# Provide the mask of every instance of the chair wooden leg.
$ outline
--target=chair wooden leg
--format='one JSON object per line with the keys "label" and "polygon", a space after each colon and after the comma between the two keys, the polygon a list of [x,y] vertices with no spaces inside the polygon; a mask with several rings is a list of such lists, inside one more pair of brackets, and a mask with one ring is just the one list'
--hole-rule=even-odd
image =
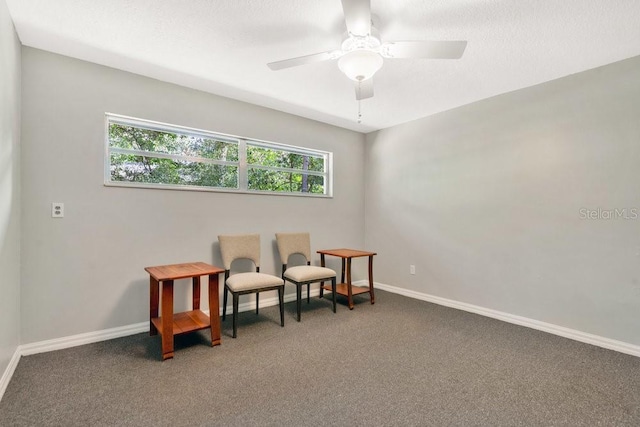
{"label": "chair wooden leg", "polygon": [[279,300],[280,312],[281,322],[281,326],[284,327],[284,284],[283,286],[278,288]]}
{"label": "chair wooden leg", "polygon": [[256,296],[256,315],[258,315],[259,311],[259,294],[257,291]]}
{"label": "chair wooden leg", "polygon": [[310,301],[310,283],[308,283],[307,286],[307,302],[309,305]]}
{"label": "chair wooden leg", "polygon": [[302,285],[298,283],[296,291],[297,291],[296,303],[297,307],[297,321],[300,322],[301,318],[301,291]]}
{"label": "chair wooden leg", "polygon": [[333,308],[333,312],[336,313],[336,277],[332,278],[332,288]]}
{"label": "chair wooden leg", "polygon": [[235,338],[237,337],[237,325],[238,307],[238,303],[239,295],[235,293],[232,293],[233,301],[233,332],[232,337]]}
{"label": "chair wooden leg", "polygon": [[223,313],[222,320],[224,321],[226,318],[227,302],[228,290],[226,286],[225,285],[223,296]]}

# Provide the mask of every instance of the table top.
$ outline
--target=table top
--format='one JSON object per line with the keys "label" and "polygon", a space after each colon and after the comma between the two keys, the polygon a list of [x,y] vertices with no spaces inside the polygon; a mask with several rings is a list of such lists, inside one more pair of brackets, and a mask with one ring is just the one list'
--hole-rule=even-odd
{"label": "table top", "polygon": [[198,276],[209,275],[222,273],[226,270],[203,262],[194,262],[192,263],[186,263],[167,265],[149,267],[145,267],[145,270],[155,279],[159,281],[173,280]]}
{"label": "table top", "polygon": [[377,255],[376,253],[372,252],[356,250],[352,249],[341,248],[339,249],[334,249],[318,250],[317,253],[345,258],[349,258],[371,256]]}

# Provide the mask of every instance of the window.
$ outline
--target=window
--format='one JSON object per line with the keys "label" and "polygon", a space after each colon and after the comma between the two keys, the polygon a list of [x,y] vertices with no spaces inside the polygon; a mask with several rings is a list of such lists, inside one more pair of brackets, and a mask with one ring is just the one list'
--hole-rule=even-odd
{"label": "window", "polygon": [[332,153],[214,133],[206,131],[107,114],[106,119],[106,140],[105,185],[156,188],[288,194],[311,196],[331,196],[331,169]]}

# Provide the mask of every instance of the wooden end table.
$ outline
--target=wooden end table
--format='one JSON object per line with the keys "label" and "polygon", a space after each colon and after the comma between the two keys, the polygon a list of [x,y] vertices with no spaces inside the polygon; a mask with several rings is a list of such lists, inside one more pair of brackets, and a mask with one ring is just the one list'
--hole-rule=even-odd
{"label": "wooden end table", "polygon": [[[341,283],[336,285],[336,293],[347,297],[348,301],[349,309],[354,309],[353,296],[364,293],[369,293],[371,304],[375,303],[373,283],[373,256],[378,255],[372,252],[349,249],[337,249],[320,250],[316,251],[321,255],[321,266],[325,268],[325,255],[340,257],[342,260],[341,279]],[[368,257],[368,274],[369,288],[352,286],[351,269],[351,259],[359,257]],[[331,291],[331,286],[320,285],[320,297],[322,297],[324,289]],[[345,280],[345,270],[346,272],[346,283]]]}
{"label": "wooden end table", "polygon": [[[162,359],[165,360],[174,357],[174,336],[207,328],[211,328],[211,345],[216,346],[221,344],[221,331],[219,315],[219,303],[218,274],[223,273],[223,269],[201,262],[197,262],[149,267],[144,268],[150,275],[150,335],[153,336],[159,333],[162,339]],[[193,293],[192,300],[192,310],[180,313],[173,313],[173,284],[176,279],[192,278]],[[208,282],[210,317],[200,310],[200,276],[209,275]],[[161,283],[162,289],[162,300],[161,315],[159,315],[159,288]]]}

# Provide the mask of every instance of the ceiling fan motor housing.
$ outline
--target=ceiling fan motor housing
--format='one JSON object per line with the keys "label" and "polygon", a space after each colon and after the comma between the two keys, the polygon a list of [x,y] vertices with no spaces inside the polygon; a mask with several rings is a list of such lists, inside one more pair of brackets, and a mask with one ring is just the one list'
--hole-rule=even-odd
{"label": "ceiling fan motor housing", "polygon": [[344,53],[338,61],[338,65],[341,71],[352,80],[357,81],[362,81],[370,78],[383,66],[383,59],[379,53],[381,44],[377,30],[372,27],[371,33],[364,36],[351,34],[344,40],[341,47]]}
{"label": "ceiling fan motor housing", "polygon": [[345,38],[342,43],[341,48],[345,53],[356,49],[366,49],[376,51],[380,48],[381,44],[380,36],[378,30],[371,26],[370,34],[364,35],[358,35],[351,33],[347,33]]}

